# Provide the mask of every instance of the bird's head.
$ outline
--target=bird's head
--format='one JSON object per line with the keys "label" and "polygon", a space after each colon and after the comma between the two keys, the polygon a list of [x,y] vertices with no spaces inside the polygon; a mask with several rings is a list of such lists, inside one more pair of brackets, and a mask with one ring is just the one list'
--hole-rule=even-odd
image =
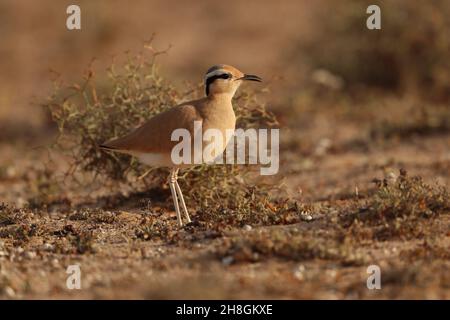
{"label": "bird's head", "polygon": [[263,80],[259,77],[254,75],[245,74],[237,69],[231,66],[227,65],[215,65],[209,69],[206,73],[205,78],[205,90],[207,96],[218,94],[226,94],[232,97],[242,82],[246,80],[251,81],[256,81],[260,82]]}

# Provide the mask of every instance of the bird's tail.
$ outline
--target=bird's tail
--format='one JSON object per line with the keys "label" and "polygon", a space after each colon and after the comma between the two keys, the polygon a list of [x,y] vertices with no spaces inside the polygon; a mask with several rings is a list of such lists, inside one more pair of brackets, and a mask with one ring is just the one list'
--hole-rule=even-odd
{"label": "bird's tail", "polygon": [[98,146],[100,147],[99,148],[103,150],[116,152],[119,153],[130,154],[130,152],[119,147],[110,145],[108,144],[102,144]]}
{"label": "bird's tail", "polygon": [[116,148],[114,147],[103,144],[99,145],[99,148],[106,150],[116,150]]}

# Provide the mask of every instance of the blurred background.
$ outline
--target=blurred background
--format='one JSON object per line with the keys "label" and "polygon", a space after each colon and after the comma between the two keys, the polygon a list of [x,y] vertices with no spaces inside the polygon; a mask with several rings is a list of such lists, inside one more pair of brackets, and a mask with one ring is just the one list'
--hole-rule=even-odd
{"label": "blurred background", "polygon": [[[449,58],[450,26],[448,1],[415,2],[407,1],[378,1],[382,11],[382,31],[370,31],[365,28],[366,10],[371,1],[280,1],[276,3],[269,1],[198,1],[189,4],[177,1],[136,1],[131,5],[122,1],[76,1],[82,11],[82,31],[68,31],[65,26],[67,7],[71,1],[42,1],[38,2],[0,0],[0,7],[0,113],[3,124],[13,121],[26,121],[20,113],[24,110],[31,111],[30,103],[33,96],[41,98],[47,94],[50,83],[50,68],[70,79],[78,79],[91,60],[96,57],[100,73],[102,64],[107,65],[113,55],[119,55],[128,50],[141,50],[143,42],[156,33],[156,46],[162,49],[172,44],[172,49],[162,62],[164,71],[170,79],[180,83],[184,80],[199,82],[208,66],[218,63],[233,64],[246,71],[261,74],[269,79],[273,76],[284,76],[280,87],[303,91],[313,71],[320,68],[327,70],[344,80],[346,91],[356,84],[385,89],[397,93],[403,93],[407,90],[436,99],[449,99]],[[277,92],[270,98],[276,98]]]}

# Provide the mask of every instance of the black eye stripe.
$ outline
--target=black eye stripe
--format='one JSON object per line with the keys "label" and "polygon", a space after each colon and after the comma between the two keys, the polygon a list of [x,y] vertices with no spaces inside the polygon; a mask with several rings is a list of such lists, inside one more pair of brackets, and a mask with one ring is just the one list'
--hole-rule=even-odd
{"label": "black eye stripe", "polygon": [[224,74],[220,74],[212,76],[206,79],[205,87],[206,93],[207,96],[209,93],[209,88],[210,84],[214,82],[215,80],[220,79],[227,79],[231,78],[231,74],[227,73],[222,73]]}
{"label": "black eye stripe", "polygon": [[215,81],[217,79],[228,79],[232,76],[228,73],[222,73],[224,74],[215,75],[208,78],[207,77],[207,82],[211,83]]}

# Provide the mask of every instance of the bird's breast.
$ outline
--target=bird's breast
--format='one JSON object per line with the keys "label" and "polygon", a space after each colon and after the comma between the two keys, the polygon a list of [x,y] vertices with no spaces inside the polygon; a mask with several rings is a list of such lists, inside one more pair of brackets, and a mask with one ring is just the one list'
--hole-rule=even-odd
{"label": "bird's breast", "polygon": [[219,108],[212,109],[216,112],[207,113],[204,117],[203,124],[203,147],[205,162],[210,162],[218,156],[223,153],[234,133],[236,121],[235,115],[231,105],[229,107],[217,110]]}

